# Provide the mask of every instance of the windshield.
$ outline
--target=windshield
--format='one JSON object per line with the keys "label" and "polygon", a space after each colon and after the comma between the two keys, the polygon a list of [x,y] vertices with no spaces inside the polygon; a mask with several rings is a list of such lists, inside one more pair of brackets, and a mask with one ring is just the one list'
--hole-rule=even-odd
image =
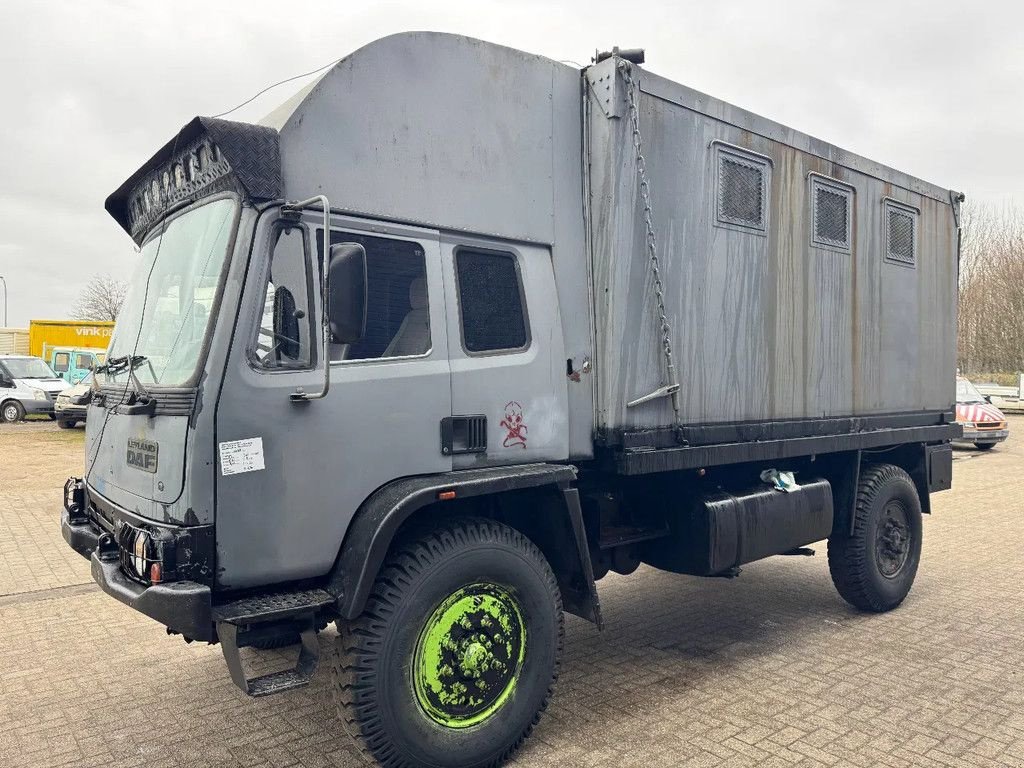
{"label": "windshield", "polygon": [[3,364],[7,369],[10,376],[16,379],[44,379],[57,378],[56,374],[42,359],[29,357],[23,358],[8,358],[3,360]]}
{"label": "windshield", "polygon": [[[221,272],[227,255],[236,205],[233,199],[220,199],[194,209],[172,220],[161,235],[151,238],[144,246],[107,354],[110,360],[130,354],[133,358],[146,357],[145,361],[137,362],[135,374],[142,383],[175,386],[187,384],[197,368]],[[117,382],[126,380],[127,371],[118,368],[116,373],[106,373],[106,382]]]}
{"label": "windshield", "polygon": [[972,383],[965,379],[957,379],[957,392],[956,399],[958,403],[980,403],[985,401],[980,392],[976,389]]}

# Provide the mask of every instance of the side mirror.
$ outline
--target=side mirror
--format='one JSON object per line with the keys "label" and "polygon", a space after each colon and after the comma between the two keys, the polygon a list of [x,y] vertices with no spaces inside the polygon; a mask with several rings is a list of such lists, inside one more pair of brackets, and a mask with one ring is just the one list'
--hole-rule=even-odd
{"label": "side mirror", "polygon": [[366,255],[362,245],[355,243],[341,243],[330,246],[328,274],[328,316],[332,338],[335,343],[346,344],[357,342],[363,338],[366,328],[367,282]]}
{"label": "side mirror", "polygon": [[294,296],[287,287],[279,287],[274,291],[273,310],[273,329],[279,356],[293,360],[297,359],[299,355],[299,328]]}
{"label": "side mirror", "polygon": [[991,404],[992,400],[991,396],[989,395],[984,395],[983,398],[986,403]]}

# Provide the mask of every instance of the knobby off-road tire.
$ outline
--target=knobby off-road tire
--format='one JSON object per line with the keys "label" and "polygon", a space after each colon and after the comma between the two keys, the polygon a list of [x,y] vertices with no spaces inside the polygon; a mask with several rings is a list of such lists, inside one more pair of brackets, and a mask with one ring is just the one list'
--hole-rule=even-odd
{"label": "knobby off-road tire", "polygon": [[922,539],[922,521],[920,500],[914,482],[904,470],[894,465],[879,464],[865,467],[861,473],[853,514],[853,533],[846,529],[833,535],[828,542],[828,561],[832,579],[840,595],[853,606],[863,611],[882,612],[895,608],[903,601],[911,588],[919,565]]}
{"label": "knobby off-road tire", "polygon": [[555,577],[540,550],[520,532],[493,521],[472,518],[454,521],[398,547],[385,562],[362,615],[353,622],[340,622],[333,667],[335,698],[343,725],[359,746],[388,768],[482,768],[500,765],[528,737],[549,702],[558,675],[563,636],[562,604]]}

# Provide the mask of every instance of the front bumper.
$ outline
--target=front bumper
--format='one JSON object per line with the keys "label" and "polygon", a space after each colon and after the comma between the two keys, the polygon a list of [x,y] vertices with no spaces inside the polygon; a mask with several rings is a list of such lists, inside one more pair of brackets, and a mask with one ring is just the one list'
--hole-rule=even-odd
{"label": "front bumper", "polygon": [[66,542],[77,552],[90,560],[92,577],[105,593],[157,621],[187,638],[212,642],[215,638],[212,615],[212,594],[209,587],[192,581],[177,581],[147,586],[130,579],[121,571],[117,557],[100,557],[100,537],[111,537],[85,517],[72,519],[66,508],[61,515],[61,531]]}
{"label": "front bumper", "polygon": [[85,420],[87,413],[87,407],[78,405],[70,404],[65,405],[58,400],[53,410],[58,420]]}
{"label": "front bumper", "polygon": [[972,429],[965,428],[962,437],[956,442],[983,443],[996,443],[1001,442],[1007,439],[1009,435],[1009,429],[986,430]]}

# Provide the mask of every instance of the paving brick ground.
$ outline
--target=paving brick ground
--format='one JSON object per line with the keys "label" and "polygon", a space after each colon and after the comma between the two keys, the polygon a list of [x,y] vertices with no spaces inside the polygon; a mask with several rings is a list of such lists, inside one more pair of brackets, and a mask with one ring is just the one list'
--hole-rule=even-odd
{"label": "paving brick ground", "polygon": [[[902,608],[882,616],[858,615],[838,598],[829,580],[822,544],[815,558],[777,558],[747,567],[738,580],[700,580],[642,569],[629,578],[609,577],[599,584],[608,625],[601,635],[576,618],[568,621],[562,678],[549,713],[514,763],[518,766],[864,766],[1024,766],[1024,437],[1024,417],[1012,420],[1013,439],[993,452],[957,451],[954,491],[934,496],[935,514],[925,521],[924,560],[914,589]],[[56,525],[61,482],[81,466],[81,435],[41,424],[0,427],[0,663],[0,766],[76,765],[161,766],[363,766],[334,717],[325,674],[308,689],[250,701],[231,685],[218,648],[185,643],[91,587],[85,561],[69,554]],[[326,652],[335,637],[330,630],[320,636]]]}

